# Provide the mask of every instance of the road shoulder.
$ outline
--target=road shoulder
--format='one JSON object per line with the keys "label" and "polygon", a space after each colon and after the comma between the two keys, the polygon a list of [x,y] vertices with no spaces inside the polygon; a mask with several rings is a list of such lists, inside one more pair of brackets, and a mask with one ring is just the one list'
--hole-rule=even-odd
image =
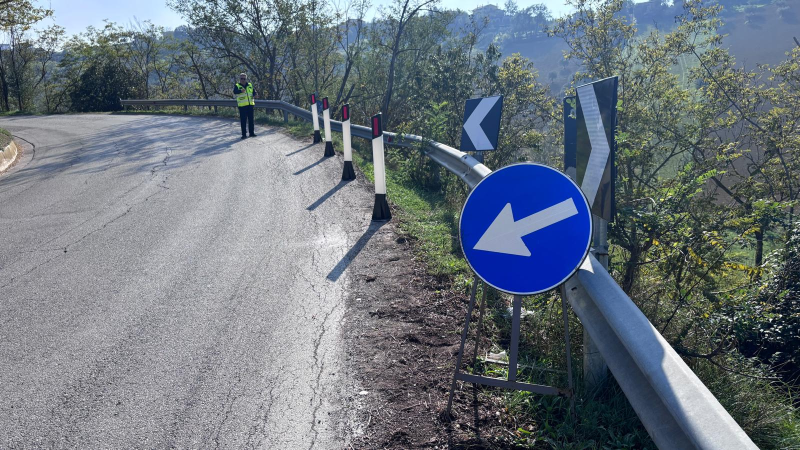
{"label": "road shoulder", "polygon": [[414,244],[401,234],[394,223],[389,223],[378,230],[352,263],[345,329],[348,349],[348,361],[363,390],[361,394],[364,398],[360,421],[367,425],[353,443],[355,448],[491,448],[492,444],[480,437],[481,432],[492,434],[490,430],[499,424],[491,411],[497,411],[496,397],[481,397],[474,406],[472,387],[460,387],[454,407],[455,420],[451,426],[443,412],[446,407],[454,363],[468,298],[462,293],[452,291],[448,280],[438,279],[427,274],[424,266],[414,255]]}

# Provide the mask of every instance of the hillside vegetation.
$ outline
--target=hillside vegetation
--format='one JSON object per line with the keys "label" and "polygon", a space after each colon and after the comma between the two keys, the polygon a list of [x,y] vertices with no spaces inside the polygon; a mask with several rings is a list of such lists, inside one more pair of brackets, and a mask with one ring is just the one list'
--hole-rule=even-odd
{"label": "hillside vegetation", "polygon": [[[437,0],[394,0],[371,22],[364,21],[370,6],[365,0],[343,2],[270,0],[167,0],[170,7],[184,16],[188,25],[171,33],[147,22],[131,29],[112,24],[67,38],[57,26],[34,33],[29,26],[52,14],[23,0],[4,3],[3,27],[9,46],[0,51],[0,108],[9,111],[71,112],[120,110],[120,98],[230,98],[233,78],[247,71],[261,98],[280,99],[307,108],[310,92],[329,97],[334,112],[349,102],[354,123],[366,123],[367,117],[382,111],[386,129],[420,135],[456,147],[460,140],[464,100],[475,96],[505,95],[499,149],[486,157],[487,167],[496,168],[521,161],[537,161],[561,168],[563,151],[562,97],[584,82],[620,76],[617,140],[617,216],[610,227],[611,275],[763,449],[800,447],[795,394],[800,376],[800,317],[797,266],[800,223],[796,214],[800,197],[800,46],[789,33],[798,21],[798,2],[683,1],[634,4],[620,0],[568,0],[575,13],[555,19],[541,6],[521,9],[511,0],[504,9],[485,7],[472,14],[441,9]],[[404,229],[414,238],[431,271],[461,288],[469,277],[458,246],[456,224],[468,188],[426,158],[420,149],[389,150],[390,192],[407,211]],[[514,393],[508,396],[508,410],[536,424],[514,432],[522,446],[640,447],[649,445],[637,426],[615,418],[612,406],[625,399],[611,387],[596,397],[584,396],[579,423],[567,427],[565,406]],[[559,370],[563,349],[558,324],[559,299],[546,295],[525,300],[535,313],[526,319],[523,341],[526,362]],[[494,295],[493,333],[504,331],[503,296]],[[362,152],[356,162],[369,165],[369,152]],[[549,426],[557,417],[563,428]]]}

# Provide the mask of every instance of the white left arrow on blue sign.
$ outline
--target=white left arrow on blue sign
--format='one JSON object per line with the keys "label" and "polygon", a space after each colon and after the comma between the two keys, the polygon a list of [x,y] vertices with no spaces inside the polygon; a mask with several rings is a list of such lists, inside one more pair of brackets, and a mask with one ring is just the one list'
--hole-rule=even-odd
{"label": "white left arrow on blue sign", "polygon": [[526,235],[579,214],[572,197],[568,199],[514,222],[511,204],[508,202],[473,248],[477,250],[528,257],[532,254],[522,239]]}
{"label": "white left arrow on blue sign", "polygon": [[476,151],[490,150],[494,150],[491,142],[482,128],[481,124],[493,107],[501,97],[497,96],[482,99],[478,105],[473,111],[463,126]]}

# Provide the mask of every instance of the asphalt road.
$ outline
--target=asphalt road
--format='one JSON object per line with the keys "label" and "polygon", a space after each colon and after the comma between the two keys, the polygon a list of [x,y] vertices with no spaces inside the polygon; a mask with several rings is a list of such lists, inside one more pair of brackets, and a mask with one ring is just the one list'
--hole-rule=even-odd
{"label": "asphalt road", "polygon": [[297,141],[274,129],[258,128],[259,137],[240,141],[237,121],[170,116],[68,115],[2,118],[0,126],[11,131],[27,150],[22,160],[0,180],[0,447],[108,447],[341,448],[358,429],[351,412],[360,390],[347,371],[341,331],[348,276],[347,267],[355,245],[367,236],[373,197],[359,181],[340,185],[341,157],[322,159],[324,146]]}

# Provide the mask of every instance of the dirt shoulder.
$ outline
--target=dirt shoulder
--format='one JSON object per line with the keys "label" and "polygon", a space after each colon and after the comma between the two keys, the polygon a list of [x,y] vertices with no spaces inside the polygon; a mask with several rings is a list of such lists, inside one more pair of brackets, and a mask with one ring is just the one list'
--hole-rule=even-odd
{"label": "dirt shoulder", "polygon": [[363,411],[364,434],[354,441],[355,448],[490,448],[509,447],[502,437],[508,429],[500,423],[506,419],[496,397],[481,395],[470,386],[460,386],[454,406],[454,420],[451,425],[445,414],[453,368],[468,300],[466,295],[452,292],[446,282],[427,275],[425,268],[414,256],[414,244],[401,235],[394,224],[390,222],[378,229],[351,264],[351,285],[345,329],[352,372],[359,378],[366,407]]}

